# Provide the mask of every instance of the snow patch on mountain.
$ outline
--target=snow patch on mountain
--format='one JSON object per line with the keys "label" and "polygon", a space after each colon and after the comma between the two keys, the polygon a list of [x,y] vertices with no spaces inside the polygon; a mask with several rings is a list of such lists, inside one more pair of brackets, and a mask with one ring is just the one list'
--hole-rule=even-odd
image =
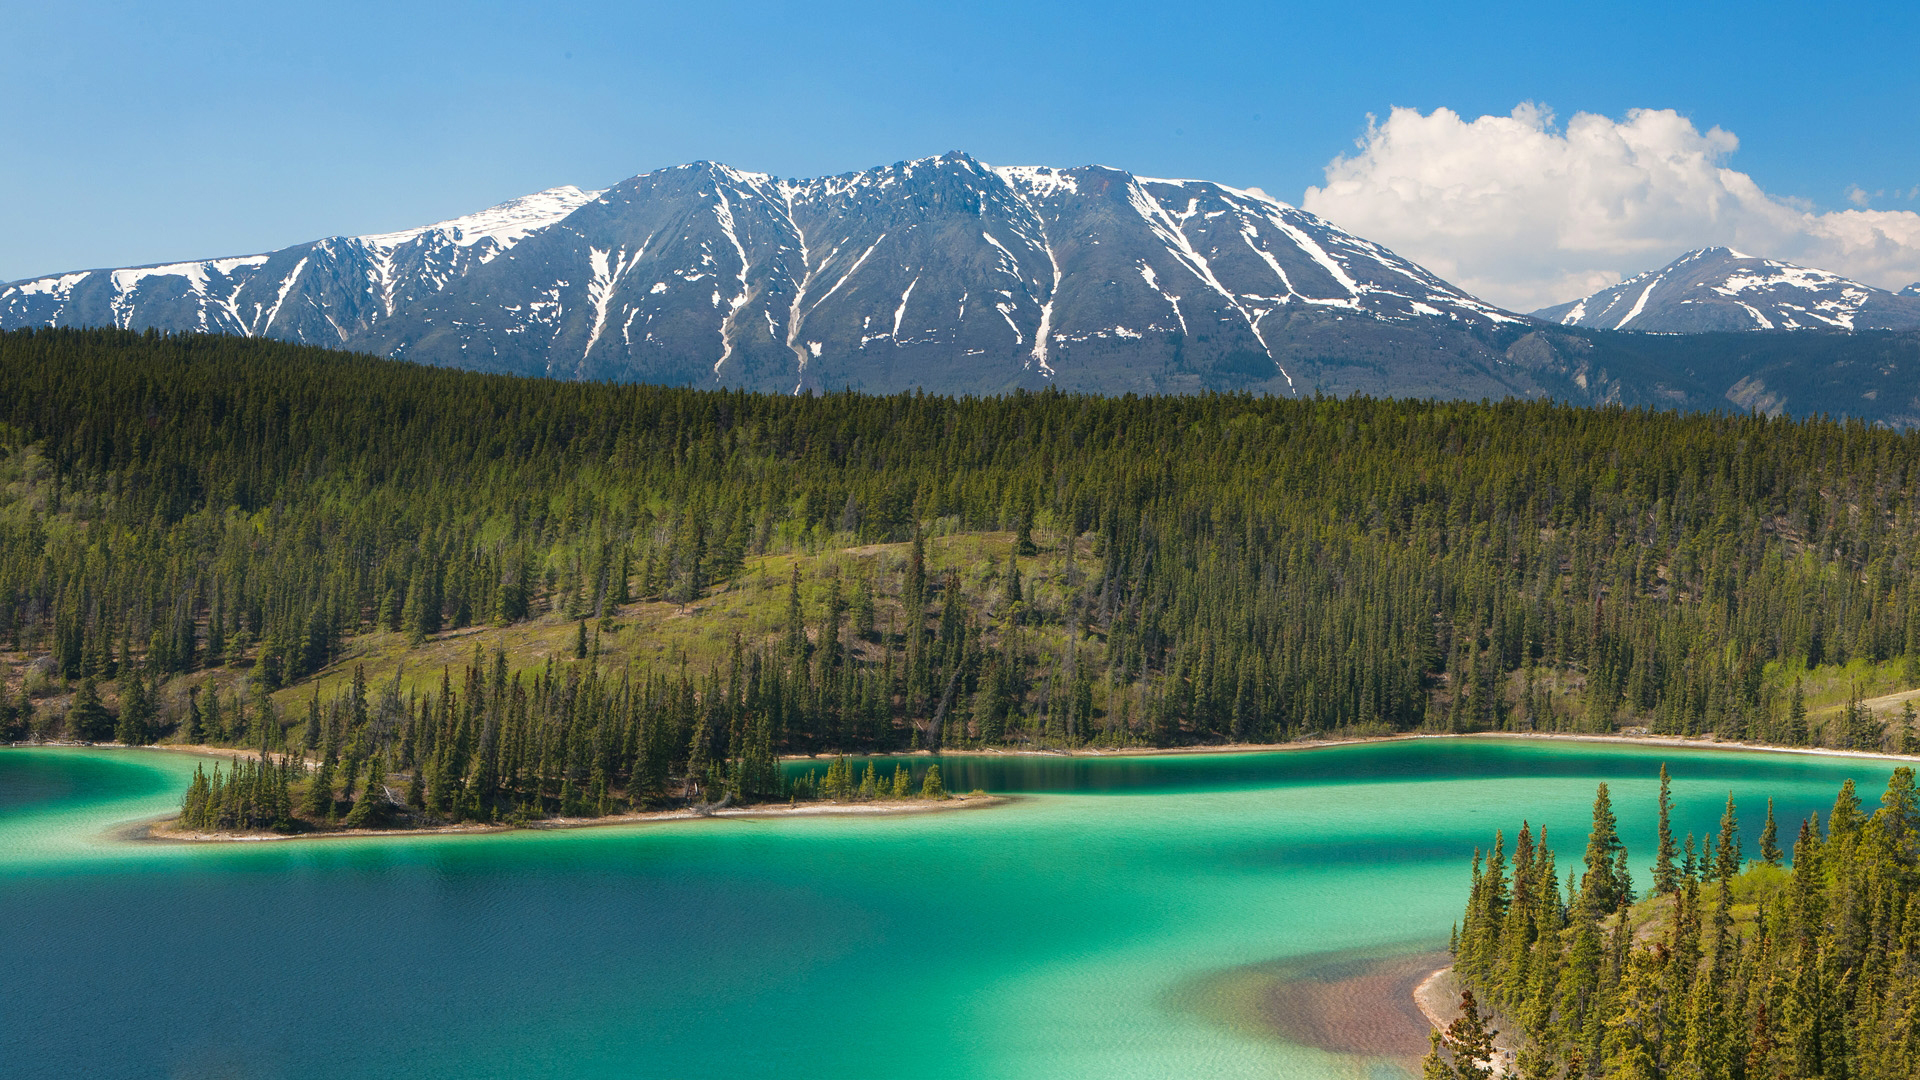
{"label": "snow patch on mountain", "polygon": [[598,198],[603,191],[584,191],[571,185],[563,185],[501,203],[474,213],[424,226],[387,233],[362,235],[351,238],[374,248],[393,249],[431,234],[438,234],[449,242],[462,247],[470,247],[483,240],[492,240],[502,252],[530,235],[564,218],[580,207]]}
{"label": "snow patch on mountain", "polygon": [[1446,364],[1493,346],[1489,334],[1522,319],[1468,295],[1395,253],[1258,191],[1198,180],[1141,178],[1109,167],[993,166],[953,152],[831,177],[788,180],[706,161],[654,171],[599,192],[562,186],[416,229],[323,239],[264,255],[52,276],[0,290],[0,326],[105,324],[260,335],[444,364],[579,378],[715,383],[807,392],[841,386],[930,385],[986,392],[1051,383],[1084,387],[1103,370],[1126,370],[1135,387],[1257,385],[1272,392],[1312,392],[1298,376],[1338,350],[1436,349]]}
{"label": "snow patch on mountain", "polygon": [[1664,332],[1699,332],[1715,330],[1821,329],[1825,330],[1906,329],[1920,327],[1920,294],[1894,294],[1824,270],[1753,256],[1721,246],[1688,252],[1661,269],[1646,272],[1580,300],[1535,312],[1536,317],[1572,326]]}

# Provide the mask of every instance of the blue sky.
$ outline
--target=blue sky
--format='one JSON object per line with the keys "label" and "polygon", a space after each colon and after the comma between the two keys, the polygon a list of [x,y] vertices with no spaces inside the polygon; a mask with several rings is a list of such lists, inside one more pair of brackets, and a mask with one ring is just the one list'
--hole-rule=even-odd
{"label": "blue sky", "polygon": [[1822,22],[1803,4],[1442,5],[981,3],[933,5],[732,1],[661,4],[157,3],[0,1],[0,132],[0,281],[59,270],[258,251],[333,233],[364,233],[422,224],[563,182],[596,187],[657,167],[705,157],[785,176],[818,175],[960,148],[993,163],[1112,164],[1150,175],[1193,176],[1258,187],[1294,203],[1391,108],[1502,116],[1528,101],[1554,110],[1553,130],[1580,111],[1620,120],[1636,109],[1672,109],[1703,133],[1717,126],[1740,140],[1720,164],[1746,174],[1769,195],[1804,209],[1920,210],[1919,18],[1910,4],[1870,7]]}

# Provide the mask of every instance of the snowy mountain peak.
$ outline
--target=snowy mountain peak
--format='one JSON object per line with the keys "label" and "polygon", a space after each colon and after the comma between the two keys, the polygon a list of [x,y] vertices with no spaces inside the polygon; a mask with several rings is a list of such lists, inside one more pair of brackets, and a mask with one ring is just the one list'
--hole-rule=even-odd
{"label": "snowy mountain peak", "polygon": [[1724,247],[1709,247],[1686,253],[1659,270],[1648,271],[1582,299],[1534,312],[1536,318],[1568,325],[1606,329],[1688,333],[1733,330],[1813,329],[1844,330],[1920,328],[1920,298],[1875,288],[1828,271],[1752,256]]}
{"label": "snowy mountain peak", "polygon": [[[731,385],[784,390],[927,387],[967,393],[1046,385],[1147,391],[1228,387],[1276,392],[1394,392],[1392,366],[1429,365],[1411,388],[1457,384],[1474,395],[1539,392],[1523,377],[1500,372],[1498,337],[1526,320],[1476,299],[1394,252],[1259,192],[1200,180],[1141,177],[1113,167],[993,166],[956,151],[828,177],[791,180],[705,161],[644,173],[600,192],[561,186],[417,229],[327,239],[256,256],[46,277],[0,289],[0,326],[106,325],[262,335],[440,364],[564,377]],[[1333,379],[1323,373],[1350,354],[1357,364]]]}
{"label": "snowy mountain peak", "polygon": [[569,215],[576,209],[600,196],[602,191],[584,191],[571,185],[562,185],[529,195],[518,197],[474,213],[424,226],[389,233],[364,235],[352,238],[373,247],[392,249],[432,233],[440,233],[450,242],[469,247],[482,240],[492,240],[504,250],[533,233]]}

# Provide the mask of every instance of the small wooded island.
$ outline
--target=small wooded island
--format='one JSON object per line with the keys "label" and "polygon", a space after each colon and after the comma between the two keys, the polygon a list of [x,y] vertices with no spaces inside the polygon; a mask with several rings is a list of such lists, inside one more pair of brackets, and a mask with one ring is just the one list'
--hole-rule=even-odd
{"label": "small wooded island", "polygon": [[1582,865],[1569,871],[1563,896],[1552,851],[1522,824],[1509,861],[1503,835],[1473,861],[1471,895],[1452,948],[1456,973],[1466,985],[1460,1017],[1434,1039],[1423,1073],[1428,1078],[1683,1077],[1704,1080],[1759,1080],[1770,1077],[1908,1078],[1920,1058],[1920,801],[1912,768],[1896,768],[1876,809],[1866,813],[1850,779],[1843,785],[1823,829],[1817,815],[1799,824],[1788,868],[1769,800],[1758,860],[1744,858],[1735,804],[1730,796],[1717,837],[1676,845],[1663,765],[1658,844],[1648,895],[1637,894],[1606,787],[1600,784]]}
{"label": "small wooded island", "polygon": [[[917,770],[900,763],[884,774],[870,761],[859,773],[847,757],[834,758],[823,767],[783,778],[763,729],[750,735],[749,753],[731,762],[702,759],[706,728],[698,722],[688,755],[676,763],[661,711],[631,697],[631,687],[557,686],[549,675],[534,678],[530,687],[506,675],[506,656],[495,655],[491,679],[471,677],[464,697],[449,684],[401,710],[396,723],[379,723],[369,706],[363,672],[357,667],[345,698],[323,712],[316,697],[306,730],[313,747],[233,758],[230,768],[197,769],[170,832],[197,835],[271,832],[288,835],[380,829],[425,830],[472,824],[506,825],[683,814],[710,815],[725,809],[808,802],[903,810],[918,802],[980,805],[1001,800],[978,794],[956,798],[947,792],[937,762]],[[610,738],[584,738],[579,724],[566,722],[578,710],[606,717]],[[218,734],[222,720],[216,695],[210,716],[193,714],[188,736]],[[397,688],[389,688],[386,704],[397,704]],[[484,670],[477,656],[470,677]]]}

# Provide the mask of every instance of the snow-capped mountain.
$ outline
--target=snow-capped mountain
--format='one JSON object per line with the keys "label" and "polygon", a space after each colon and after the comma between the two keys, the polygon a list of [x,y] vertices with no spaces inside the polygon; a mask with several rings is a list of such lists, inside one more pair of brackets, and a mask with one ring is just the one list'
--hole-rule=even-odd
{"label": "snow-capped mountain", "polygon": [[393,234],[332,238],[262,255],[55,275],[0,287],[0,326],[95,325],[259,335],[462,367],[563,377],[738,386],[773,390],[923,388],[988,393],[1027,384],[1122,392],[1229,386],[1276,392],[1539,394],[1540,388],[1501,354],[1526,324],[1380,246],[1260,193],[1202,181],[1149,179],[1111,168],[994,167],[956,153],[833,177],[790,181],[705,162],[643,174],[600,192],[558,187],[454,220]]}
{"label": "snow-capped mountain", "polygon": [[1660,270],[1650,271],[1582,299],[1535,312],[1534,317],[1571,326],[1658,332],[1696,333],[1714,331],[1791,329],[1859,330],[1920,328],[1920,282],[1896,294],[1825,271],[1747,255],[1720,246],[1689,252]]}
{"label": "snow-capped mountain", "polygon": [[121,269],[65,273],[0,287],[0,328],[45,325],[96,326],[218,332],[336,346],[350,342],[376,324],[496,258],[524,238],[555,223],[598,195],[568,186],[522,197],[471,215],[396,233],[325,239],[270,253]]}

